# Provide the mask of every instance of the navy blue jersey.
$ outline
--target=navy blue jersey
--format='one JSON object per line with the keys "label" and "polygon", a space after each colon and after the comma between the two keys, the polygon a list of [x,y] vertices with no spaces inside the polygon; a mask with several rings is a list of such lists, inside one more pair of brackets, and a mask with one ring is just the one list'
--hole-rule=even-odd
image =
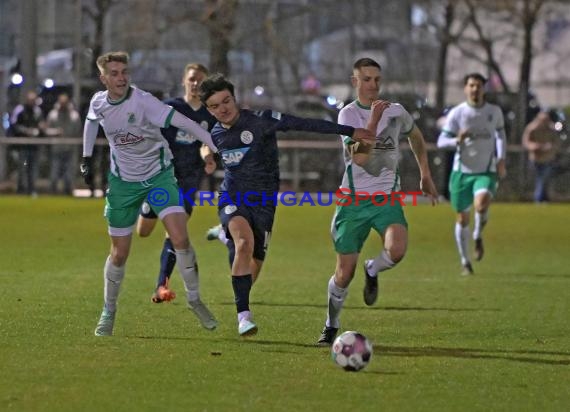
{"label": "navy blue jersey", "polygon": [[[168,142],[171,151],[174,157],[173,162],[176,178],[181,179],[190,176],[201,176],[204,172],[204,163],[200,155],[200,149],[203,144],[193,136],[173,126],[166,129],[161,129],[162,134]],[[174,109],[183,114],[202,126],[206,130],[210,131],[216,122],[215,118],[210,114],[205,106],[200,107],[200,109],[195,110],[181,97],[166,100],[165,103],[173,107]]]}
{"label": "navy blue jersey", "polygon": [[227,192],[235,202],[234,196],[238,191],[242,197],[246,191],[254,192],[260,194],[273,194],[279,190],[279,170],[276,132],[292,130],[352,136],[355,128],[319,119],[305,119],[269,110],[256,112],[241,108],[238,120],[230,129],[225,129],[220,123],[216,123],[211,132],[213,140],[220,154],[224,168],[225,176],[221,188],[221,192]]}

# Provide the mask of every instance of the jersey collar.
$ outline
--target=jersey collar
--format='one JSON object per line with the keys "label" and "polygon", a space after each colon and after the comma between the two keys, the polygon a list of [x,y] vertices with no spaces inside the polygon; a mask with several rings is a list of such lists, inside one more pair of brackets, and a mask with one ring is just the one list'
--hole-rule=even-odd
{"label": "jersey collar", "polygon": [[359,108],[367,110],[370,110],[371,108],[371,106],[367,106],[362,104],[359,100],[356,100],[356,104]]}
{"label": "jersey collar", "polygon": [[112,105],[118,105],[120,104],[129,98],[130,98],[133,89],[132,86],[130,86],[127,92],[124,96],[117,100],[112,100],[107,96],[107,102]]}

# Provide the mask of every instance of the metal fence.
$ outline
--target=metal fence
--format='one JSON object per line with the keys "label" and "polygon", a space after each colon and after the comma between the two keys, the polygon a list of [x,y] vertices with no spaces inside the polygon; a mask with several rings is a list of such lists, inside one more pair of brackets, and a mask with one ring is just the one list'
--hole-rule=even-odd
{"label": "metal fence", "polygon": [[[304,140],[283,138],[279,140],[282,190],[303,191],[335,191],[340,183],[344,167],[340,139],[329,136],[325,139]],[[76,146],[76,159],[80,158],[82,139],[77,137],[33,138],[0,137],[0,193],[5,194],[15,193],[18,175],[19,151],[23,146],[33,145],[38,147],[38,177],[36,184],[38,194],[50,193],[50,155],[52,146],[64,144]],[[513,145],[508,147],[508,177],[500,183],[497,200],[510,201],[531,201],[534,184],[534,173],[528,162],[526,153],[521,146]],[[570,201],[570,148],[565,148],[560,154],[550,188],[552,201]],[[445,196],[447,191],[447,182],[451,160],[452,152],[442,150],[428,143],[428,155],[433,178],[441,194]],[[418,190],[419,174],[413,154],[406,144],[402,142],[400,166],[403,190]],[[98,188],[104,188],[109,164],[109,151],[106,139],[97,139],[94,156],[97,172],[96,180]],[[223,176],[223,171],[219,169],[211,179],[205,179],[200,190],[216,190]],[[86,188],[79,174],[78,161],[67,166],[74,170],[74,187],[78,189]]]}

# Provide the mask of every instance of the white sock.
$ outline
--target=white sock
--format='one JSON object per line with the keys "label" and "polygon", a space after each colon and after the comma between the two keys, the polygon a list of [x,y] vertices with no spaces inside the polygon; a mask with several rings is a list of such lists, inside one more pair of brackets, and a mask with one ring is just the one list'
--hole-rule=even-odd
{"label": "white sock", "polygon": [[469,251],[468,247],[469,243],[469,226],[462,227],[461,224],[456,222],[455,227],[455,238],[457,247],[461,258],[461,262],[463,265],[470,261],[469,256]]}
{"label": "white sock", "polygon": [[120,289],[120,286],[125,274],[125,265],[119,267],[114,265],[111,261],[111,257],[108,255],[104,268],[104,298],[105,306],[109,311],[114,312],[116,311],[117,302]]}
{"label": "white sock", "polygon": [[339,316],[346,297],[348,293],[348,288],[341,288],[337,286],[334,280],[334,274],[330,279],[328,285],[328,310],[326,324],[324,324],[328,327],[332,327],[339,328]]}
{"label": "white sock", "polygon": [[200,299],[199,290],[199,277],[197,264],[194,250],[191,248],[184,250],[175,250],[178,268],[181,274],[187,296],[187,301],[196,301]]}
{"label": "white sock", "polygon": [[473,237],[474,240],[481,238],[483,229],[488,219],[488,210],[484,211],[486,212],[475,212],[474,226]]}
{"label": "white sock", "polygon": [[242,323],[240,322],[245,319],[247,320],[251,320],[251,312],[249,311],[242,311],[237,314],[238,319],[238,323]]}
{"label": "white sock", "polygon": [[384,248],[381,253],[375,258],[372,261],[367,267],[367,271],[368,275],[372,277],[376,277],[379,272],[387,270],[395,266],[395,263],[391,259],[387,251]]}
{"label": "white sock", "polygon": [[228,239],[226,236],[225,229],[224,231],[223,227],[220,227],[220,229],[218,233],[218,239],[225,245],[227,245],[228,241]]}

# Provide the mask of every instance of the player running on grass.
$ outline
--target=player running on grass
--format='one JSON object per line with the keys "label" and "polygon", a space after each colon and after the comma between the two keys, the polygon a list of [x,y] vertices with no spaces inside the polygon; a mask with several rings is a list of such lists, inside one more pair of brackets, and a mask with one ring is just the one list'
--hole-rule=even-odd
{"label": "player running on grass", "polygon": [[[243,336],[257,333],[257,325],[253,322],[249,305],[250,291],[253,283],[259,275],[270,239],[276,208],[276,198],[279,188],[279,170],[276,132],[292,130],[348,135],[359,141],[373,141],[373,134],[364,129],[345,126],[322,120],[300,118],[270,110],[257,112],[239,108],[234,95],[234,85],[219,74],[208,78],[201,84],[201,98],[218,122],[211,131],[213,140],[221,156],[225,174],[218,201],[218,213],[228,240],[228,247],[230,251],[231,274],[238,319],[238,333]],[[241,197],[248,192],[247,200]]]}
{"label": "player running on grass", "polygon": [[206,329],[215,329],[217,321],[200,299],[198,273],[195,253],[189,241],[186,225],[186,214],[180,203],[180,195],[172,167],[172,155],[165,140],[160,133],[160,128],[166,128],[171,125],[185,130],[215,150],[209,133],[199,125],[149,94],[130,85],[128,54],[124,52],[109,52],[97,58],[97,65],[100,71],[100,79],[107,90],[95,94],[91,100],[84,128],[83,162],[80,169],[88,186],[93,179],[91,158],[99,125],[103,128],[110,147],[111,163],[105,210],[111,242],[111,250],[104,267],[104,306],[95,331],[96,336],[110,336],[113,332],[120,286],[125,274],[125,268],[131,245],[133,227],[136,223],[140,208],[147,197],[152,198],[151,207],[162,221],[171,239],[187,294],[188,305]]}
{"label": "player running on grass", "polygon": [[[346,167],[341,186],[341,190],[349,190],[353,197],[356,192],[389,194],[399,191],[400,183],[398,162],[400,157],[399,140],[407,135],[420,172],[420,189],[431,198],[432,204],[436,203],[438,194],[431,177],[424,138],[411,116],[401,105],[378,99],[381,85],[381,65],[369,58],[361,58],[354,63],[351,81],[356,91],[357,99],[343,108],[339,114],[338,123],[356,127],[367,127],[377,138],[372,144],[355,141],[346,135],[342,137],[345,147],[345,159]],[[347,295],[349,286],[354,276],[361,249],[371,230],[375,230],[383,239],[383,249],[377,256],[364,262],[365,286],[363,295],[365,303],[370,306],[376,301],[378,292],[378,274],[393,267],[404,258],[407,247],[407,224],[401,203],[389,201],[382,206],[383,196],[373,199],[359,200],[359,206],[351,203],[337,206],[331,229],[337,260],[335,272],[328,282],[328,309],[325,325],[316,344],[325,346],[332,344],[340,326],[340,313]]]}
{"label": "player running on grass", "polygon": [[[194,136],[181,129],[171,126],[161,130],[173,154],[174,173],[179,186],[184,194],[191,193],[190,199],[184,196],[184,206],[188,220],[192,213],[194,200],[205,172],[211,174],[216,170],[216,163],[210,149]],[[185,91],[184,96],[167,100],[164,102],[194,121],[209,132],[216,121],[199,99],[199,87],[203,80],[208,74],[207,68],[201,64],[191,63],[185,66],[182,81]],[[177,295],[167,286],[176,263],[176,254],[171,240],[167,232],[160,258],[160,267],[156,287],[151,299],[155,303],[172,300]],[[136,229],[139,236],[146,237],[151,234],[156,224],[158,216],[146,201],[141,210]]]}
{"label": "player running on grass", "polygon": [[484,253],[482,231],[488,220],[488,211],[498,185],[498,178],[506,177],[506,138],[502,111],[498,106],[485,102],[484,93],[485,77],[478,73],[471,73],[464,76],[464,90],[467,100],[455,107],[447,114],[445,124],[437,142],[438,147],[455,149],[453,166],[449,181],[450,202],[456,213],[455,238],[462,265],[462,275],[472,275],[473,271],[469,251],[469,237],[470,209],[474,204],[475,212],[474,230],[472,235],[475,242],[475,260],[481,260]]}

